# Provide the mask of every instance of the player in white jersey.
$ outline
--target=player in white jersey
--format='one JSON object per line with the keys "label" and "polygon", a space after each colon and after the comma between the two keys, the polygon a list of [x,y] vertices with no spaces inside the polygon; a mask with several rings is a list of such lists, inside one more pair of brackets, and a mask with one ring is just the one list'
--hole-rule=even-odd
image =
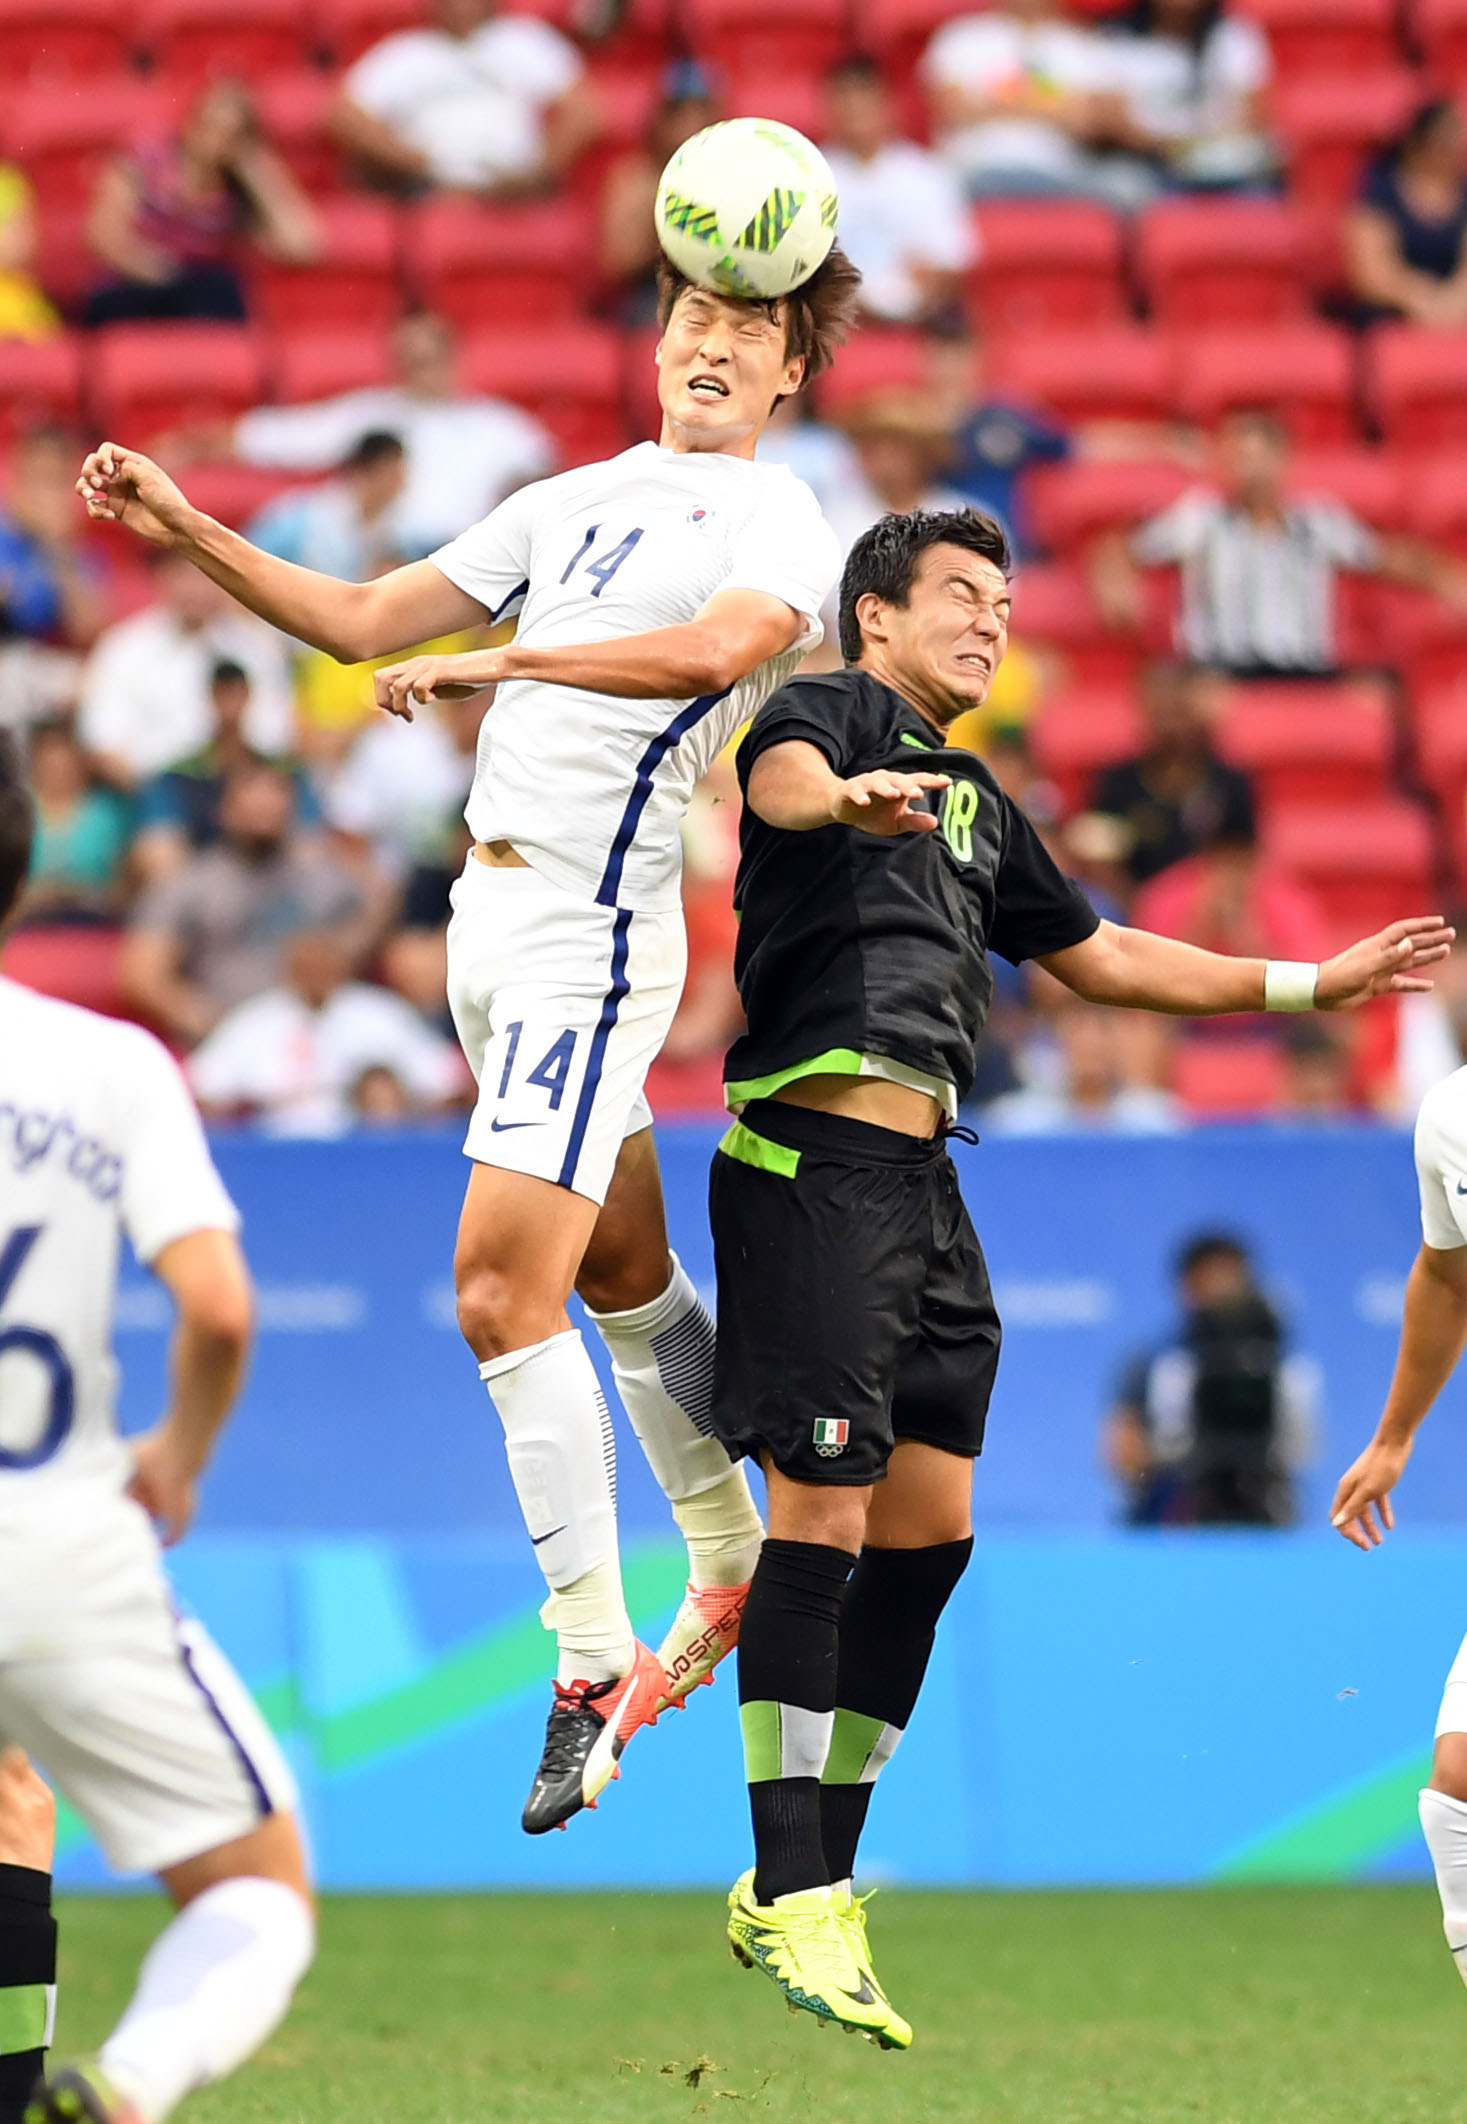
{"label": "player in white jersey", "polygon": [[[1409,1275],[1397,1361],[1383,1412],[1371,1443],[1341,1479],[1332,1507],[1332,1524],[1362,1551],[1376,1547],[1395,1523],[1391,1495],[1409,1459],[1415,1434],[1458,1363],[1467,1340],[1467,1071],[1464,1067],[1434,1087],[1422,1102],[1415,1130],[1415,1158],[1420,1195],[1423,1242]],[[1467,1642],[1465,1638],[1448,1675],[1437,1721],[1431,1780],[1419,1796],[1420,1819],[1435,1869],[1447,1942],[1462,1979],[1467,1983]]]}
{"label": "player in white jersey", "polygon": [[[152,1520],[173,1540],[189,1525],[196,1481],[241,1381],[251,1330],[251,1288],[236,1236],[237,1219],[176,1066],[152,1035],[0,980],[0,1743],[24,1746],[88,1823],[118,1871],[156,1873],[179,1911],[147,1955],[135,1995],[95,2063],[53,2073],[26,2113],[32,2124],[158,2124],[184,2094],[240,2064],[277,2025],[313,1952],[314,1920],[291,1775],[276,1743],[244,1688],[200,1625],[175,1609]],[[176,1300],[169,1414],[130,1446],[115,1432],[112,1316],[119,1247],[124,1233]],[[12,744],[0,739],[0,929],[18,895],[29,861],[33,819]]]}
{"label": "player in white jersey", "polygon": [[[676,1010],[684,973],[678,828],[696,778],[821,635],[818,613],[839,569],[839,552],[807,487],[754,453],[773,408],[831,360],[859,279],[837,250],[804,288],[774,304],[732,301],[665,274],[659,347],[660,440],[524,489],[431,559],[354,586],[278,561],[201,514],[152,462],[108,442],[88,458],[78,486],[91,513],[183,553],[250,608],[293,635],[354,661],[517,612],[519,635],[509,647],[461,657],[413,659],[379,675],[379,701],[402,716],[435,693],[498,687],[482,731],[468,819],[476,845],[454,890],[449,998],[480,1092],[465,1147],[473,1163],[455,1255],[459,1318],[506,1434],[509,1464],[549,1595],[543,1615],[559,1637],[559,1666],[545,1749],[523,1817],[532,1833],[559,1825],[602,1790],[631,1734],[706,1676],[733,1645],[762,1532],[745,1477],[710,1433],[712,1322],[668,1244],[643,1082]],[[689,1545],[689,1595],[656,1655],[634,1639],[617,1553],[613,1436],[593,1368],[564,1308],[576,1288],[608,1346],[626,1409]]]}

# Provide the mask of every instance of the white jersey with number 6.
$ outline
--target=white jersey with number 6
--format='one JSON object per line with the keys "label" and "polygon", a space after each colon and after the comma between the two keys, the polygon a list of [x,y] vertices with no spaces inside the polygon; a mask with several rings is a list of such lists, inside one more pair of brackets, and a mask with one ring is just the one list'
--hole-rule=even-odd
{"label": "white jersey with number 6", "polygon": [[819,610],[840,572],[840,550],[810,490],[784,467],[713,453],[675,453],[648,441],[616,457],[527,486],[434,556],[434,564],[497,619],[519,614],[518,641],[535,648],[602,641],[686,623],[720,589],[749,589],[781,599],[805,620],[796,643],[723,693],[692,700],[630,699],[524,680],[503,684],[483,723],[466,820],[477,841],[509,840],[537,870],[567,891],[605,906],[651,913],[679,906],[681,821],[694,785],[731,737],[822,638]]}
{"label": "white jersey with number 6", "polygon": [[126,1481],[126,1453],[115,1431],[112,1323],[120,1237],[124,1232],[145,1263],[172,1241],[196,1230],[236,1230],[239,1218],[211,1160],[198,1117],[176,1065],[151,1033],[37,994],[0,977],[0,1527],[35,1518],[39,1490],[65,1481],[116,1494]]}

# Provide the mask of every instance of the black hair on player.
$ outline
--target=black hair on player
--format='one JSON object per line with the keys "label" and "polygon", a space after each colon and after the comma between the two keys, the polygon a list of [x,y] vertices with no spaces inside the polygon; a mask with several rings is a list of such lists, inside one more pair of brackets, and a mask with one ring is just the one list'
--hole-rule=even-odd
{"label": "black hair on player", "polygon": [[957,546],[995,564],[1007,580],[1012,570],[1012,553],[1006,534],[996,519],[976,509],[938,511],[922,510],[884,516],[859,537],[849,553],[841,580],[839,598],[839,635],[842,657],[847,665],[858,664],[863,646],[856,608],[863,595],[873,594],[892,605],[906,605],[922,555],[936,544]]}
{"label": "black hair on player", "polygon": [[[837,348],[849,336],[862,275],[836,244],[813,276],[790,294],[770,301],[750,301],[746,307],[761,310],[775,321],[783,304],[786,357],[804,359],[803,388],[832,365]],[[658,254],[658,324],[665,329],[680,295],[695,285],[663,254]],[[722,301],[741,299],[721,296]]]}
{"label": "black hair on player", "polygon": [[19,749],[10,733],[0,732],[0,925],[7,919],[17,902],[30,865],[34,828],[34,808],[22,773]]}

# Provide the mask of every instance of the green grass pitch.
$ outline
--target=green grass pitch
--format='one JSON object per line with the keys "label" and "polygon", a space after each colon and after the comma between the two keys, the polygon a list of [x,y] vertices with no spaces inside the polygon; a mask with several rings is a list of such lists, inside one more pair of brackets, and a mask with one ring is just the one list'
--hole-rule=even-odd
{"label": "green grass pitch", "polygon": [[[188,2124],[616,2124],[629,2120],[797,2120],[805,2124],[1307,2124],[1460,2124],[1467,2119],[1467,1999],[1444,1950],[1434,1895],[1425,1887],[1029,1895],[882,1893],[871,1910],[878,1968],[918,2032],[912,2053],[892,2056],[787,2012],[764,1977],[736,1969],[722,1942],[719,1895],[336,1897],[326,1903],[320,1959],[285,2027],[251,2066],[187,2105]],[[162,1918],[152,1899],[63,1900],[60,2050],[95,2044],[126,1995],[138,1956]]]}

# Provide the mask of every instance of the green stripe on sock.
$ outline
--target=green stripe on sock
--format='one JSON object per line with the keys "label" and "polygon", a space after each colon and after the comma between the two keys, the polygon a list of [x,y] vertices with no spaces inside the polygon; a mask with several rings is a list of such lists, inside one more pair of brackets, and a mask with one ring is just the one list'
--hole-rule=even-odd
{"label": "green stripe on sock", "polygon": [[23,2053],[45,2048],[47,2041],[51,1987],[44,1983],[0,1988],[0,2054]]}
{"label": "green stripe on sock", "polygon": [[759,1783],[778,1779],[783,1775],[780,1707],[777,1702],[755,1701],[740,1705],[740,1715],[743,1734],[747,1783]]}
{"label": "green stripe on sock", "polygon": [[882,1720],[838,1707],[834,1715],[834,1730],[822,1780],[824,1784],[851,1785],[861,1782],[863,1773],[886,1728]]}
{"label": "green stripe on sock", "polygon": [[796,1177],[802,1153],[764,1138],[740,1122],[734,1122],[718,1146],[724,1155],[750,1166],[788,1178]]}

